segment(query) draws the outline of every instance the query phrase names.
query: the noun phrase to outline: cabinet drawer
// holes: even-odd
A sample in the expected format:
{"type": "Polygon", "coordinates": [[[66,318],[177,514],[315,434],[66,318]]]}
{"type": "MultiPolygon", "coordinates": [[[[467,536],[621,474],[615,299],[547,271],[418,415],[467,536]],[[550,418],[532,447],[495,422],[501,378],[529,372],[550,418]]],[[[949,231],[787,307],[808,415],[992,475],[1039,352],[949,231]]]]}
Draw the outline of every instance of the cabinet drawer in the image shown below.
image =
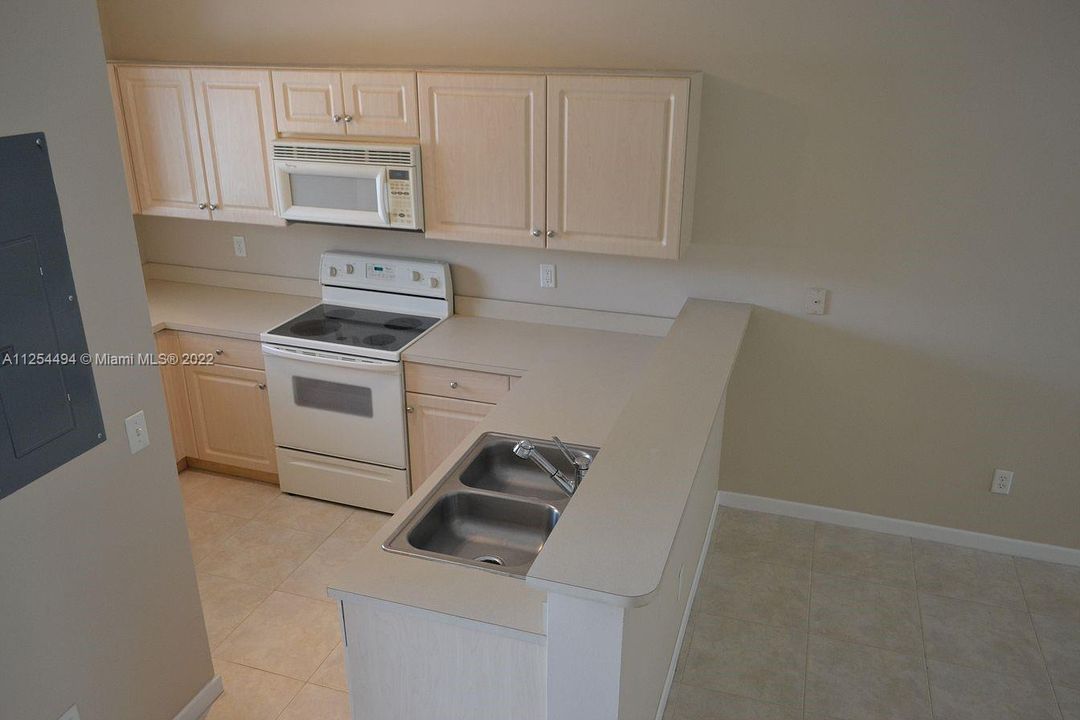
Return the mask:
{"type": "Polygon", "coordinates": [[[498,374],[481,372],[431,365],[405,363],[406,389],[411,392],[492,403],[496,402],[509,390],[510,384],[509,376],[498,374]]]}
{"type": "Polygon", "coordinates": [[[257,369],[264,369],[264,362],[260,343],[244,340],[219,336],[190,333],[179,333],[181,352],[185,354],[195,354],[210,353],[215,356],[215,364],[228,365],[257,369]]]}

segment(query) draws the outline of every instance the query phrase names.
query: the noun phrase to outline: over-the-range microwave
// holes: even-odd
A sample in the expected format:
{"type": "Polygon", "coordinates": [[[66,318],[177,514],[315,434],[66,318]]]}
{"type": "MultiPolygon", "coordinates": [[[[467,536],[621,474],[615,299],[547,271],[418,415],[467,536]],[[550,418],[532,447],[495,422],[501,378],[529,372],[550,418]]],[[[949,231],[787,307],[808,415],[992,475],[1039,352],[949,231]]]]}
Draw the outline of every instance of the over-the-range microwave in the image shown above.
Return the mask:
{"type": "Polygon", "coordinates": [[[310,140],[278,140],[273,143],[274,168],[279,212],[285,220],[411,230],[423,230],[423,209],[421,183],[420,147],[414,144],[372,144],[360,142],[330,142],[310,140]]]}

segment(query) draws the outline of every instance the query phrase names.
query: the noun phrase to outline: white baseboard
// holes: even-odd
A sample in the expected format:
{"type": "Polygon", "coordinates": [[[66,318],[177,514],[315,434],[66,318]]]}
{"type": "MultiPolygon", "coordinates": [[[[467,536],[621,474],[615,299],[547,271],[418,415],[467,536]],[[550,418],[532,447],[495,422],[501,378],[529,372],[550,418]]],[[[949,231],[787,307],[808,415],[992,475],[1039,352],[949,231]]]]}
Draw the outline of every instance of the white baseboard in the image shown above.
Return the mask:
{"type": "Polygon", "coordinates": [[[657,711],[656,720],[662,720],[665,713],[685,634],[704,567],[711,542],[720,505],[720,494],[718,493],[711,515],[707,533],[705,537],[694,577],[691,586],[666,680],[657,711]]]}
{"type": "Polygon", "coordinates": [[[775,514],[932,541],[951,544],[975,549],[1067,565],[1080,566],[1080,549],[1045,544],[911,521],[795,502],[724,491],[720,491],[718,498],[720,504],[729,507],[775,514]]]}
{"type": "Polygon", "coordinates": [[[175,717],[174,720],[198,720],[204,716],[212,704],[223,691],[223,683],[220,675],[215,675],[175,717]]]}

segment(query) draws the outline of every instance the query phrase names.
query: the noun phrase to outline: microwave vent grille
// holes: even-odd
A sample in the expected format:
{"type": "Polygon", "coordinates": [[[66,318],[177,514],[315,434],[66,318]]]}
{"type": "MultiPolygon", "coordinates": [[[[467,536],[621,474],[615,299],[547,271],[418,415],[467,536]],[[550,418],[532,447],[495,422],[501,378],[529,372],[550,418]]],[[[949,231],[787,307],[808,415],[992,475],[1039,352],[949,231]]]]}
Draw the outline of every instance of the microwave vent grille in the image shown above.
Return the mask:
{"type": "Polygon", "coordinates": [[[385,166],[389,165],[400,166],[415,166],[412,149],[392,149],[359,147],[349,148],[291,144],[276,144],[273,149],[273,159],[315,162],[329,162],[385,166]]]}

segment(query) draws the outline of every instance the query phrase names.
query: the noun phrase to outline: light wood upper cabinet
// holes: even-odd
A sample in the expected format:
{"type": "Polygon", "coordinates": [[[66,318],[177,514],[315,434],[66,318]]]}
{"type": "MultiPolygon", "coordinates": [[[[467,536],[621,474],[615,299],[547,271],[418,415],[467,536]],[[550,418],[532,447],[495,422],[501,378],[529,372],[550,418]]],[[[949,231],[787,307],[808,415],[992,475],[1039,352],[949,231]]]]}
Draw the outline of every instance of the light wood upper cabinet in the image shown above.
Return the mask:
{"type": "Polygon", "coordinates": [[[417,97],[416,74],[412,72],[349,71],[341,74],[346,131],[347,135],[396,138],[419,138],[419,125],[417,111],[417,97]]]}
{"type": "Polygon", "coordinates": [[[344,117],[341,73],[336,71],[314,71],[288,70],[272,72],[277,130],[281,135],[344,135],[346,131],[344,117]]]}
{"type": "Polygon", "coordinates": [[[277,473],[276,448],[274,444],[265,372],[253,369],[223,365],[206,366],[188,365],[184,369],[198,459],[268,473],[277,473]]]}
{"type": "Polygon", "coordinates": [[[189,70],[185,68],[120,66],[117,75],[140,211],[147,214],[209,219],[208,199],[189,70]]]}
{"type": "Polygon", "coordinates": [[[588,76],[548,76],[547,231],[549,248],[675,259],[679,254],[686,155],[690,80],[684,78],[588,76]]]}
{"type": "Polygon", "coordinates": [[[273,98],[269,71],[252,70],[195,68],[191,72],[210,205],[214,219],[223,221],[270,224],[285,224],[276,214],[271,162],[272,144],[275,137],[273,98]]]}
{"type": "Polygon", "coordinates": [[[420,121],[426,235],[435,238],[538,247],[544,247],[545,204],[546,80],[541,74],[418,73],[420,121]]]}
{"type": "Polygon", "coordinates": [[[411,486],[414,491],[426,480],[431,473],[464,439],[468,434],[490,411],[494,406],[490,404],[452,398],[432,396],[408,392],[406,396],[411,486]]]}

